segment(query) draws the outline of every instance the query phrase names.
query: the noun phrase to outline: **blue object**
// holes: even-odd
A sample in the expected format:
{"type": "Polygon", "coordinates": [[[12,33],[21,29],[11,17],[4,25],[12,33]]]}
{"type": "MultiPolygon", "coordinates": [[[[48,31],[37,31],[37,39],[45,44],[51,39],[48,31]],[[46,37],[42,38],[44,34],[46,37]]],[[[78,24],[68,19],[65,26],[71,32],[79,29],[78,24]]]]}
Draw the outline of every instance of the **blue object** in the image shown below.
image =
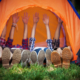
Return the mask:
{"type": "Polygon", "coordinates": [[[80,63],[80,57],[77,58],[77,63],[80,63]]]}
{"type": "MultiPolygon", "coordinates": [[[[33,50],[36,51],[37,55],[41,49],[42,50],[41,48],[40,48],[33,50]]],[[[44,52],[46,53],[46,50],[49,48],[44,48],[44,52]]]]}
{"type": "Polygon", "coordinates": [[[80,48],[76,55],[78,55],[79,58],[80,56],[80,48]]]}
{"type": "Polygon", "coordinates": [[[49,48],[44,48],[44,52],[46,53],[46,50],[49,48]]]}
{"type": "Polygon", "coordinates": [[[80,63],[80,48],[76,55],[78,55],[77,62],[78,63],[80,63]]]}
{"type": "Polygon", "coordinates": [[[1,0],[0,1],[1,3],[1,0]]]}
{"type": "Polygon", "coordinates": [[[80,16],[77,11],[73,5],[70,0],[68,0],[68,1],[71,6],[78,17],[80,20],[80,16]]]}
{"type": "Polygon", "coordinates": [[[34,52],[35,50],[38,56],[39,51],[43,49],[39,48],[34,50],[34,52]]]}

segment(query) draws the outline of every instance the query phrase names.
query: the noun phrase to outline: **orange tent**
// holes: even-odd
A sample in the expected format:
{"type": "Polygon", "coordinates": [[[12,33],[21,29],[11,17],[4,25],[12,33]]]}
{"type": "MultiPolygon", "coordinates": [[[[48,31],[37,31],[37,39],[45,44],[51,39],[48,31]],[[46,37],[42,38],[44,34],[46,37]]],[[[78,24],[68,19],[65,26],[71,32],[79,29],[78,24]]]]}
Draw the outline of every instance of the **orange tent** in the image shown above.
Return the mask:
{"type": "MultiPolygon", "coordinates": [[[[15,13],[19,12],[19,16],[21,16],[22,16],[24,12],[29,12],[27,13],[31,16],[30,17],[28,25],[29,26],[28,33],[28,37],[30,37],[33,21],[32,19],[35,12],[39,12],[39,16],[40,18],[37,29],[36,30],[36,36],[35,34],[36,41],[36,45],[38,45],[42,43],[47,39],[45,26],[44,25],[42,21],[42,16],[43,14],[47,14],[48,15],[50,20],[50,25],[49,23],[52,39],[54,36],[54,35],[57,25],[57,20],[56,16],[51,12],[53,12],[59,16],[63,21],[65,23],[63,23],[66,35],[66,39],[67,45],[70,45],[72,49],[74,57],[73,60],[76,60],[77,58],[76,54],[78,51],[80,47],[79,44],[80,46],[80,36],[79,38],[80,34],[80,30],[79,25],[80,25],[80,21],[78,17],[75,12],[71,6],[68,1],[70,0],[2,0],[0,3],[0,36],[5,25],[7,20],[9,19],[8,28],[7,26],[7,31],[6,40],[9,35],[10,30],[12,22],[11,18],[10,16],[14,14],[15,13]],[[8,18],[10,17],[10,19],[8,18]]],[[[21,45],[21,41],[23,36],[23,24],[21,20],[21,17],[20,18],[18,24],[17,22],[18,28],[18,32],[16,29],[15,32],[14,40],[13,44],[17,44],[17,43],[21,45]]],[[[61,38],[63,37],[63,33],[61,29],[60,39],[61,38]]]]}

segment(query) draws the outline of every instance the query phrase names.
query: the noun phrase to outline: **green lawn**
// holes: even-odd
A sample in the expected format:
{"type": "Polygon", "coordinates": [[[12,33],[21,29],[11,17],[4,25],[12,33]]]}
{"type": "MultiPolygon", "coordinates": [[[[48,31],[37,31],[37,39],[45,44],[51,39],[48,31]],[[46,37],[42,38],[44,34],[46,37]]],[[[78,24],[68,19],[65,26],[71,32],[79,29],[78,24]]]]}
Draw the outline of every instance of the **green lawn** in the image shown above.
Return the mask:
{"type": "Polygon", "coordinates": [[[22,68],[20,64],[16,65],[15,65],[10,69],[6,69],[2,67],[0,69],[0,80],[80,80],[80,67],[74,64],[71,64],[70,68],[69,69],[59,68],[54,68],[54,66],[52,65],[48,67],[43,67],[36,64],[33,65],[29,68],[25,67],[27,68],[22,68]],[[51,68],[52,71],[50,71],[51,68]]]}

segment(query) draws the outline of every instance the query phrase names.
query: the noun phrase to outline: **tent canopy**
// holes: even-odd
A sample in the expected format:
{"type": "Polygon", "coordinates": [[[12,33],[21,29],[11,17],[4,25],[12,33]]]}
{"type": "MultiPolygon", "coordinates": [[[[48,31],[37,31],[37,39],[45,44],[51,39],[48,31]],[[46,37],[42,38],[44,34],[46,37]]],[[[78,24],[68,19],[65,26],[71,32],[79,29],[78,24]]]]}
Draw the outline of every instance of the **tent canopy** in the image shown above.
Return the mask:
{"type": "MultiPolygon", "coordinates": [[[[9,17],[15,13],[19,12],[23,10],[24,10],[28,9],[27,10],[31,7],[40,7],[44,9],[49,10],[55,13],[62,19],[65,24],[64,23],[65,27],[65,30],[67,34],[68,41],[70,42],[70,45],[72,49],[74,57],[73,60],[76,60],[77,57],[76,54],[78,51],[80,47],[79,44],[80,46],[80,36],[79,38],[80,34],[80,30],[79,25],[80,25],[80,21],[78,17],[69,3],[68,0],[2,0],[0,3],[0,36],[1,34],[3,29],[6,23],[6,22],[9,18],[9,17]]],[[[44,35],[44,37],[41,38],[43,39],[38,39],[40,40],[44,39],[45,36],[46,39],[45,33],[46,33],[46,30],[44,34],[43,32],[42,34],[40,31],[40,30],[37,29],[38,32],[42,35],[44,35]]],[[[36,34],[36,38],[37,36],[39,34],[36,34]]],[[[44,29],[45,30],[45,26],[44,29]]],[[[51,33],[52,35],[52,32],[51,33]]]]}

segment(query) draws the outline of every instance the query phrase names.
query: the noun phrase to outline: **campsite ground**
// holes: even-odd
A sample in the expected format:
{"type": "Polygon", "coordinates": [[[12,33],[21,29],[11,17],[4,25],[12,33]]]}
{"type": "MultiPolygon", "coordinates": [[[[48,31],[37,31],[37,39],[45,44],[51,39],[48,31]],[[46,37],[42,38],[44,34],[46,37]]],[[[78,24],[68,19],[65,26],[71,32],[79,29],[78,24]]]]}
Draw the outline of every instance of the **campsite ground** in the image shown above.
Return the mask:
{"type": "Polygon", "coordinates": [[[0,80],[80,80],[80,67],[74,64],[71,64],[70,68],[69,69],[59,68],[55,68],[53,67],[55,66],[51,65],[48,67],[43,67],[36,64],[31,66],[30,68],[22,68],[20,64],[16,65],[15,65],[10,69],[6,69],[2,67],[0,67],[0,80]]]}

